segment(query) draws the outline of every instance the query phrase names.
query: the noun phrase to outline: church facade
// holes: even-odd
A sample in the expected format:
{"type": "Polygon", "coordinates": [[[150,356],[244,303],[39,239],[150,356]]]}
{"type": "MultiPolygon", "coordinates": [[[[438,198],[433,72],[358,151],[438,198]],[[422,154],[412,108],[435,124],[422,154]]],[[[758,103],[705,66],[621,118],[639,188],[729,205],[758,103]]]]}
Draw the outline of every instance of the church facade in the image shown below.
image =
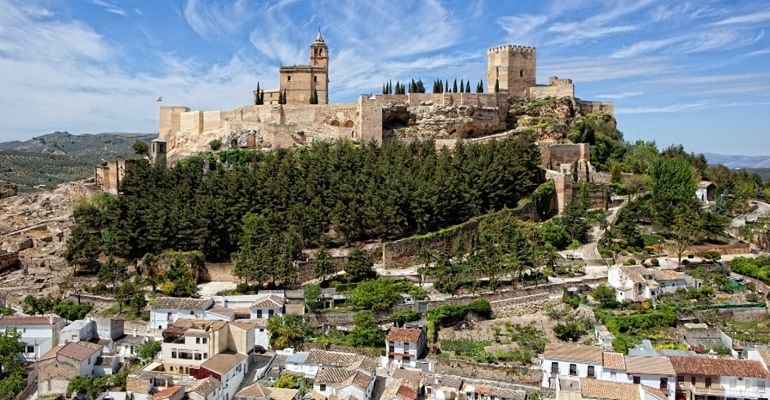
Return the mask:
{"type": "MultiPolygon", "coordinates": [[[[328,75],[329,55],[328,48],[324,41],[320,30],[310,48],[310,65],[281,66],[280,70],[279,89],[275,90],[264,91],[263,104],[269,105],[278,104],[281,95],[285,96],[284,104],[311,104],[311,98],[315,97],[318,104],[328,104],[328,75]]],[[[258,104],[258,93],[255,89],[253,93],[254,104],[258,104]]]]}

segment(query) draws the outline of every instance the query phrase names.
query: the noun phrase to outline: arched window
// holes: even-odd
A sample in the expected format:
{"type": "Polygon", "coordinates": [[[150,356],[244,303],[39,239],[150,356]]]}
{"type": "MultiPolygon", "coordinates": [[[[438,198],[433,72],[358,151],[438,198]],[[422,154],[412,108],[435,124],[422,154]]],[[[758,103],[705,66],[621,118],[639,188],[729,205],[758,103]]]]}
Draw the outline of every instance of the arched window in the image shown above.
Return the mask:
{"type": "Polygon", "coordinates": [[[354,123],[350,120],[349,120],[345,122],[344,127],[348,128],[352,128],[354,125],[354,123]]]}
{"type": "Polygon", "coordinates": [[[330,123],[330,125],[335,127],[339,127],[339,122],[336,120],[332,120],[330,123]]]}

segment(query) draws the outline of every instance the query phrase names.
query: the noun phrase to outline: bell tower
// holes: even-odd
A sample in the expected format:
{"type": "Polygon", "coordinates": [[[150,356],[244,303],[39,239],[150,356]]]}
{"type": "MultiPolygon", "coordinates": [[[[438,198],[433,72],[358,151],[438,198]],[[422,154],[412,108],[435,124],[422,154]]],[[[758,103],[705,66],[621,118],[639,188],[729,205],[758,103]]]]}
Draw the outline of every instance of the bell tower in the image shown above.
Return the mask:
{"type": "Polygon", "coordinates": [[[315,40],[311,46],[311,50],[310,65],[311,67],[328,69],[328,63],[329,59],[328,48],[323,38],[321,33],[319,29],[315,40]]]}

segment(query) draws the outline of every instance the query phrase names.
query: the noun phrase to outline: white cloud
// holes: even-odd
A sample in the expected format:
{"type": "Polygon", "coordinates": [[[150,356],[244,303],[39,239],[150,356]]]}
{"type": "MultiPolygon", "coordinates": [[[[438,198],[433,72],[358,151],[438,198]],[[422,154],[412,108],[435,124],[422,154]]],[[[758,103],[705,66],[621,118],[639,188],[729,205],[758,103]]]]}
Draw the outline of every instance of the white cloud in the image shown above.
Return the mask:
{"type": "Polygon", "coordinates": [[[148,50],[146,57],[157,57],[156,63],[162,66],[162,72],[155,74],[132,73],[123,69],[119,54],[103,37],[81,22],[39,20],[6,1],[0,0],[0,25],[11,29],[0,29],[0,76],[6,77],[0,97],[0,118],[3,122],[2,138],[7,139],[59,130],[82,132],[121,131],[153,131],[157,129],[157,96],[163,96],[166,104],[179,104],[201,109],[222,109],[233,108],[250,102],[250,92],[258,81],[268,82],[277,78],[272,72],[264,75],[258,71],[275,71],[251,58],[237,54],[221,63],[209,65],[173,54],[154,54],[148,50]]]}
{"type": "Polygon", "coordinates": [[[759,101],[725,102],[714,100],[701,100],[697,101],[684,103],[678,103],[656,106],[621,107],[616,109],[616,114],[641,114],[664,113],[674,113],[696,111],[717,108],[726,108],[745,107],[770,105],[770,102],[764,101],[759,101]]]}
{"type": "Polygon", "coordinates": [[[715,26],[736,25],[745,25],[763,23],[770,21],[770,10],[763,10],[765,11],[754,12],[747,14],[726,18],[716,22],[711,24],[715,26]]]}
{"type": "Polygon", "coordinates": [[[546,76],[555,75],[569,77],[579,84],[587,82],[596,82],[631,78],[657,76],[663,73],[670,72],[674,70],[664,59],[657,57],[641,57],[629,64],[626,60],[601,57],[580,57],[573,58],[546,60],[537,67],[546,76]]]}
{"type": "Polygon", "coordinates": [[[534,39],[538,34],[538,32],[548,19],[546,15],[526,15],[521,15],[500,17],[497,22],[507,33],[507,41],[518,44],[531,44],[535,42],[534,39]]]}
{"type": "Polygon", "coordinates": [[[641,91],[629,91],[627,92],[622,92],[610,94],[599,94],[594,97],[600,98],[604,98],[613,100],[617,100],[626,98],[639,96],[645,93],[641,91]]]}
{"type": "Polygon", "coordinates": [[[127,16],[127,12],[122,8],[118,5],[112,2],[105,0],[89,0],[90,3],[103,8],[106,11],[118,15],[123,16],[127,16]]]}
{"type": "Polygon", "coordinates": [[[238,0],[226,5],[223,5],[208,1],[192,0],[187,0],[184,9],[184,15],[191,28],[202,37],[208,38],[227,35],[236,32],[241,29],[247,20],[252,17],[257,8],[253,3],[243,0],[238,0]]]}

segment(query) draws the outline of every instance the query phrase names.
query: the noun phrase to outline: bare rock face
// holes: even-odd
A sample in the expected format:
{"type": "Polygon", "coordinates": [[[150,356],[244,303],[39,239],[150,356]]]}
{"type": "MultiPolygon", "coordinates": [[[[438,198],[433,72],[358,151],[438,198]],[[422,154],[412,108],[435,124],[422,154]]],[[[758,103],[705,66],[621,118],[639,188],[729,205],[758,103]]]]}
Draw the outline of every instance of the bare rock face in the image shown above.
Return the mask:
{"type": "Polygon", "coordinates": [[[0,199],[2,199],[8,197],[15,196],[17,193],[17,189],[16,185],[10,183],[4,182],[0,182],[0,199]]]}
{"type": "Polygon", "coordinates": [[[259,149],[272,147],[270,143],[266,143],[261,131],[257,129],[239,129],[231,131],[227,136],[226,141],[230,148],[255,148],[259,149]]]}
{"type": "Polygon", "coordinates": [[[505,110],[494,107],[483,107],[463,105],[444,106],[429,104],[423,104],[416,106],[407,106],[403,104],[396,104],[383,107],[383,123],[385,131],[391,136],[398,138],[438,139],[455,138],[470,138],[492,134],[507,130],[505,110]]]}

